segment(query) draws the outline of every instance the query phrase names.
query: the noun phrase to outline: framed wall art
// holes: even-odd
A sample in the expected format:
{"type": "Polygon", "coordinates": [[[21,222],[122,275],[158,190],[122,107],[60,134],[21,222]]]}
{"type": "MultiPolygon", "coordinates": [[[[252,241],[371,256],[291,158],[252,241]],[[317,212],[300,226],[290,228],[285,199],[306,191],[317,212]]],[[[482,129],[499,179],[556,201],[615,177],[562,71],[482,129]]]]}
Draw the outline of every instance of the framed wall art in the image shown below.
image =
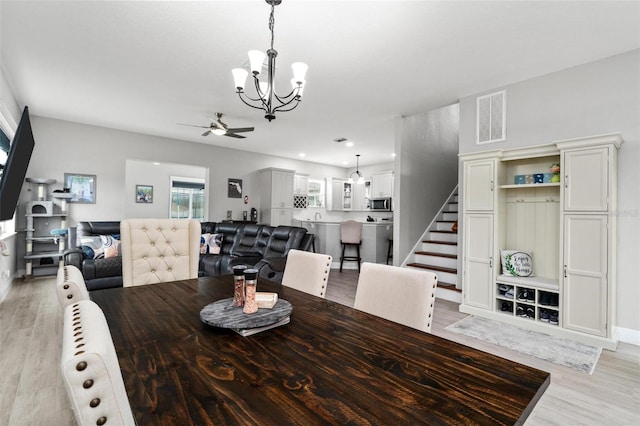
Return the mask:
{"type": "Polygon", "coordinates": [[[68,202],[75,203],[96,204],[96,175],[77,174],[71,173],[64,173],[64,187],[69,189],[71,196],[68,202]]]}
{"type": "Polygon", "coordinates": [[[228,181],[228,198],[242,198],[242,180],[240,179],[235,179],[229,178],[228,181]]]}
{"type": "Polygon", "coordinates": [[[153,186],[149,185],[136,185],[136,203],[153,203],[153,186]]]}

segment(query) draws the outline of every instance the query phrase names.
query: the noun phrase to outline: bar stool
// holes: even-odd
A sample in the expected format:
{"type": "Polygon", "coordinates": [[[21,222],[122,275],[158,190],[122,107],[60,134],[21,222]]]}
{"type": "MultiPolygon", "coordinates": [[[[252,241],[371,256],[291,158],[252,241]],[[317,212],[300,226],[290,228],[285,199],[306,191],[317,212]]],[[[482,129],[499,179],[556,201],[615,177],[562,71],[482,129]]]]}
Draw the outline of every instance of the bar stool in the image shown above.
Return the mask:
{"type": "Polygon", "coordinates": [[[342,255],[340,259],[340,272],[342,272],[344,261],[358,261],[358,272],[360,272],[360,264],[361,260],[360,251],[362,228],[362,224],[363,223],[351,220],[341,222],[340,226],[342,250],[342,255]],[[345,251],[348,246],[356,249],[356,256],[345,256],[345,251]]]}
{"type": "Polygon", "coordinates": [[[388,265],[390,260],[393,259],[393,237],[391,234],[388,238],[388,247],[386,264],[388,265]]]}

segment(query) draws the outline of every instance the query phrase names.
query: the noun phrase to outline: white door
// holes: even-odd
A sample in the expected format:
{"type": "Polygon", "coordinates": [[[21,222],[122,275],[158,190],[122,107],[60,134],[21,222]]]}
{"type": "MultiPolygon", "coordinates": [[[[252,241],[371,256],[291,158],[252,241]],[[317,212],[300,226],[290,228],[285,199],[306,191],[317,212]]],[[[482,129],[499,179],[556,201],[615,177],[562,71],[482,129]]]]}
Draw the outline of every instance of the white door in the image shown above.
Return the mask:
{"type": "Polygon", "coordinates": [[[464,226],[463,231],[464,235],[463,296],[466,305],[491,310],[492,306],[494,282],[493,267],[493,224],[494,218],[493,214],[465,214],[464,219],[464,226]]]}
{"type": "Polygon", "coordinates": [[[463,200],[466,211],[494,211],[495,164],[495,160],[479,160],[477,161],[469,161],[464,163],[464,195],[463,200]]]}
{"type": "Polygon", "coordinates": [[[564,221],[563,274],[563,309],[561,313],[563,327],[577,331],[600,336],[607,336],[607,264],[608,252],[607,215],[575,215],[565,215],[564,221]]]}
{"type": "Polygon", "coordinates": [[[563,153],[563,168],[562,173],[564,181],[564,211],[599,211],[603,212],[608,210],[608,176],[609,172],[608,161],[608,148],[599,148],[567,151],[563,153]]]}

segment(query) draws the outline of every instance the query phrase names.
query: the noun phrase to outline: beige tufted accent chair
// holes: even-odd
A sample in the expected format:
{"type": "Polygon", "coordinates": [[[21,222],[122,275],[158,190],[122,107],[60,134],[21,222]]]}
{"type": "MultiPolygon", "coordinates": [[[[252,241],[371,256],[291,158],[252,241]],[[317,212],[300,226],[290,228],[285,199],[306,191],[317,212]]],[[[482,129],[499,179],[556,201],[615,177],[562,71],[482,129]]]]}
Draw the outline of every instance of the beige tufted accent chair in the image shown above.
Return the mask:
{"type": "Polygon", "coordinates": [[[200,250],[201,225],[197,220],[177,219],[129,219],[121,221],[121,242],[123,277],[123,286],[132,286],[174,281],[184,279],[197,278],[200,250]]]}
{"type": "Polygon", "coordinates": [[[437,276],[432,272],[414,269],[364,262],[359,276],[354,305],[354,308],[425,332],[430,332],[432,323],[437,282],[437,276]]]}
{"type": "Polygon", "coordinates": [[[82,300],[69,305],[65,308],[64,317],[61,365],[62,376],[78,425],[135,425],[135,421],[130,407],[117,356],[105,317],[100,307],[90,300],[82,300]]]}
{"type": "Polygon", "coordinates": [[[89,300],[89,294],[81,271],[76,267],[72,265],[64,265],[59,268],[57,273],[56,290],[60,303],[63,309],[68,305],[83,300],[89,300]]]}
{"type": "Polygon", "coordinates": [[[289,287],[320,297],[325,298],[325,293],[332,260],[331,255],[310,252],[293,249],[288,252],[286,262],[284,273],[282,280],[282,285],[289,287]]]}

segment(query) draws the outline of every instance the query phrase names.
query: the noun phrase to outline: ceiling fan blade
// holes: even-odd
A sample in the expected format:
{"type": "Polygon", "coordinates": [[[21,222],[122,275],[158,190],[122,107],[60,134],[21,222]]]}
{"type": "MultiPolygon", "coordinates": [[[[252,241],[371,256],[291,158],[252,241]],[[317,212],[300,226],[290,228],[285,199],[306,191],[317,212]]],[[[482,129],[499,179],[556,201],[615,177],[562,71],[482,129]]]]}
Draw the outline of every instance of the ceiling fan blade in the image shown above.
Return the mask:
{"type": "Polygon", "coordinates": [[[178,125],[188,126],[193,127],[206,128],[210,128],[210,126],[195,125],[189,124],[179,123],[175,123],[178,125]]]}
{"type": "Polygon", "coordinates": [[[246,127],[244,128],[227,128],[227,132],[236,133],[247,132],[254,131],[254,127],[246,127]]]}
{"type": "Polygon", "coordinates": [[[206,131],[201,135],[203,136],[207,136],[213,131],[210,129],[206,131]]]}
{"type": "Polygon", "coordinates": [[[246,138],[245,136],[239,135],[232,133],[231,133],[228,132],[223,135],[226,136],[236,138],[246,138]]]}

